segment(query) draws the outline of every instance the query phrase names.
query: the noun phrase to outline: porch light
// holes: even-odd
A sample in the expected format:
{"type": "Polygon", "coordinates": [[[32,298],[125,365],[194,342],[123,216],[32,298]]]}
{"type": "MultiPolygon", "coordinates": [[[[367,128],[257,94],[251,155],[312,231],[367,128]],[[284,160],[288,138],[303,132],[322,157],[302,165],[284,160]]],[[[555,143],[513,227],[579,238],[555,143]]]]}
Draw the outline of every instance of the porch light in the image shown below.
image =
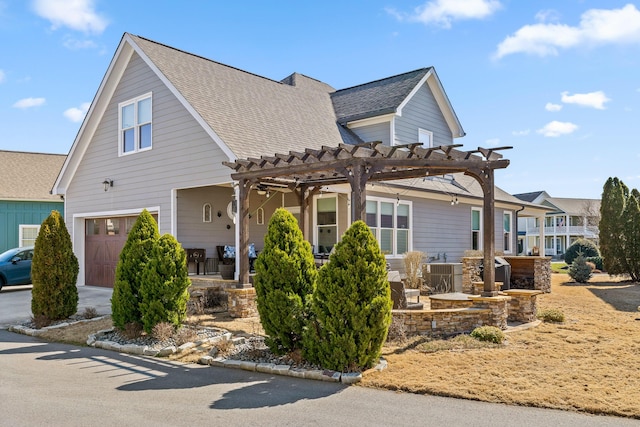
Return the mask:
{"type": "Polygon", "coordinates": [[[107,192],[110,187],[113,187],[113,180],[106,178],[102,183],[104,187],[104,191],[107,192]]]}

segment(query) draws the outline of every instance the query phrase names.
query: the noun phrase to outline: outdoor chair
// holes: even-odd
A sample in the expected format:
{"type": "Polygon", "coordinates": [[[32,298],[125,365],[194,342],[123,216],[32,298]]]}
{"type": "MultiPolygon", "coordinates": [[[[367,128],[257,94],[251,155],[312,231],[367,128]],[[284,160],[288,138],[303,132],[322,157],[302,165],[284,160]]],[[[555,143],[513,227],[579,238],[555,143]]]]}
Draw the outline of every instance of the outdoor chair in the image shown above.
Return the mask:
{"type": "Polygon", "coordinates": [[[417,302],[418,303],[408,302],[405,291],[404,283],[400,281],[390,281],[391,292],[391,296],[393,301],[393,309],[398,309],[419,310],[423,309],[423,303],[417,302]]]}

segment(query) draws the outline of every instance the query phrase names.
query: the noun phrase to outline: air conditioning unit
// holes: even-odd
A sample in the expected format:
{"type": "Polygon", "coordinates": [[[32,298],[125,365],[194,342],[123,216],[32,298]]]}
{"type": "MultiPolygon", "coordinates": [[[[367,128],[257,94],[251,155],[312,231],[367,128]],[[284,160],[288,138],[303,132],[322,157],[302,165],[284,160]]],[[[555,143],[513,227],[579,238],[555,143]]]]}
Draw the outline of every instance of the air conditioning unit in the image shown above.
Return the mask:
{"type": "Polygon", "coordinates": [[[423,265],[422,277],[425,284],[431,288],[433,293],[441,293],[462,292],[462,263],[428,263],[423,265]]]}

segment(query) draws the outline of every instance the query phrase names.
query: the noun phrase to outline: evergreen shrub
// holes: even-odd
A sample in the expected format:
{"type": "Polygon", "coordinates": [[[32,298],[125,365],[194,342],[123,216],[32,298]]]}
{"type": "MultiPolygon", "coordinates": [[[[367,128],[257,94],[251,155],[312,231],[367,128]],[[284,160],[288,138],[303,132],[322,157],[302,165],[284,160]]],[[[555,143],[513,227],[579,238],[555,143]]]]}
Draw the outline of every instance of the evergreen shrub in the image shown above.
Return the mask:
{"type": "Polygon", "coordinates": [[[263,250],[259,254],[255,263],[254,285],[256,292],[256,300],[261,322],[267,336],[265,342],[274,354],[282,354],[302,348],[302,334],[308,318],[310,301],[318,274],[309,242],[305,240],[294,216],[285,209],[278,208],[270,220],[263,250]]]}
{"type": "Polygon", "coordinates": [[[152,333],[154,326],[159,323],[166,322],[171,323],[176,327],[180,326],[186,316],[189,294],[187,290],[190,285],[186,260],[186,254],[178,241],[171,235],[165,234],[154,244],[151,255],[142,272],[142,282],[140,286],[140,315],[145,332],[152,333]]]}
{"type": "Polygon", "coordinates": [[[480,341],[491,342],[497,344],[501,344],[506,337],[504,333],[500,328],[493,326],[482,326],[476,328],[471,332],[470,336],[480,341]]]}
{"type": "Polygon", "coordinates": [[[570,267],[568,273],[570,277],[574,280],[579,283],[586,283],[592,276],[593,267],[589,266],[584,257],[581,253],[573,262],[570,267]]]}
{"type": "Polygon", "coordinates": [[[537,313],[537,318],[538,318],[547,322],[552,322],[563,323],[565,320],[565,315],[561,310],[552,308],[542,310],[537,313]]]}
{"type": "Polygon", "coordinates": [[[596,270],[604,271],[603,260],[604,259],[600,256],[593,256],[591,257],[585,257],[585,262],[589,262],[594,264],[596,270]]]}
{"type": "Polygon", "coordinates": [[[131,323],[141,325],[142,316],[140,310],[141,297],[140,290],[143,280],[143,273],[153,251],[154,245],[159,238],[159,234],[156,222],[149,212],[145,209],[139,216],[129,234],[126,242],[120,254],[119,260],[116,268],[114,289],[111,300],[112,312],[112,319],[115,327],[123,331],[131,323]]]}
{"type": "Polygon", "coordinates": [[[392,304],[386,268],[386,261],[375,238],[366,224],[362,221],[355,221],[345,233],[330,257],[329,262],[320,268],[312,303],[313,316],[305,332],[303,349],[305,358],[326,368],[344,372],[360,371],[371,367],[377,362],[391,322],[391,310],[392,304]]]}
{"type": "Polygon", "coordinates": [[[64,319],[76,313],[78,304],[77,278],[79,269],[78,261],[73,251],[70,237],[63,219],[58,211],[54,210],[43,222],[35,242],[34,253],[31,269],[32,283],[32,293],[31,308],[34,317],[39,318],[45,317],[51,320],[57,320],[64,319]]]}
{"type": "Polygon", "coordinates": [[[585,257],[597,257],[601,255],[596,245],[592,242],[588,240],[584,239],[579,239],[572,243],[567,249],[564,255],[564,259],[567,264],[571,265],[577,257],[581,254],[585,257]]]}

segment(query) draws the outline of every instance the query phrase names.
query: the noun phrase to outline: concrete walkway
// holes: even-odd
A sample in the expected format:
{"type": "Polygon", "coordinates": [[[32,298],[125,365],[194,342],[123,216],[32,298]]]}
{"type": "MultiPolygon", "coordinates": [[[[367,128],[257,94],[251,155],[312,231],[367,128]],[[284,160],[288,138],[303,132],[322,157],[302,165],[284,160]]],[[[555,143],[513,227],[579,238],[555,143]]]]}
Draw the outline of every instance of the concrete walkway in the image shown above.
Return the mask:
{"type": "MultiPolygon", "coordinates": [[[[27,285],[23,286],[4,286],[0,292],[0,328],[5,329],[10,325],[18,324],[30,319],[32,315],[31,308],[31,293],[32,285],[27,285]]],[[[89,286],[79,286],[78,291],[79,295],[78,312],[82,313],[86,307],[94,307],[100,315],[111,314],[111,296],[114,289],[89,286]]]]}

